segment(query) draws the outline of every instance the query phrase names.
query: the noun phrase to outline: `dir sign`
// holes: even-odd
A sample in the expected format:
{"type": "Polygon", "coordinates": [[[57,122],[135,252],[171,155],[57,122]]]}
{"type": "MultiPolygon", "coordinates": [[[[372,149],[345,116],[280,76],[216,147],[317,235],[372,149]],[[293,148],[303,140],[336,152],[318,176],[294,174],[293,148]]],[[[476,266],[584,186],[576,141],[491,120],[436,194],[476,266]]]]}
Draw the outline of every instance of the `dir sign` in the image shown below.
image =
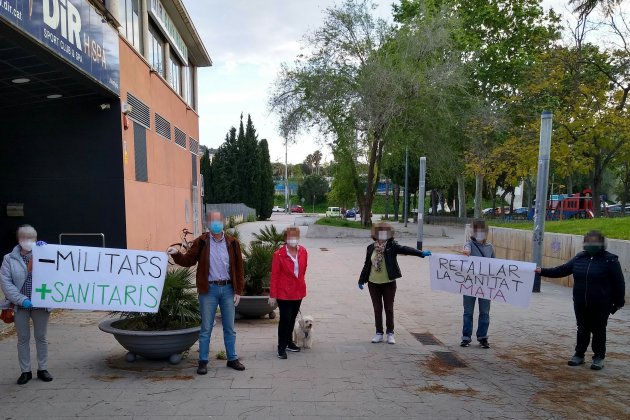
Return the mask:
{"type": "Polygon", "coordinates": [[[106,22],[86,0],[0,0],[0,18],[37,41],[55,54],[90,76],[118,96],[120,91],[119,40],[117,31],[106,22]]]}
{"type": "Polygon", "coordinates": [[[167,255],[162,252],[54,245],[44,245],[33,248],[33,271],[32,302],[35,307],[134,312],[157,312],[161,298],[167,267],[167,255]]]}

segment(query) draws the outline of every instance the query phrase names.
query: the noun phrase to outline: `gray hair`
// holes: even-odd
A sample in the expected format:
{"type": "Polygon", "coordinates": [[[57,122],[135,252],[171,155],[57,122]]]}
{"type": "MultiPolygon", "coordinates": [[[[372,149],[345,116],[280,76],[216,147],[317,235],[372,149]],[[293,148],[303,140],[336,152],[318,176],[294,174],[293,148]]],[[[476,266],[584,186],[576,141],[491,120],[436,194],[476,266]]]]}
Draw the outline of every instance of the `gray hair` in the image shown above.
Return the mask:
{"type": "Polygon", "coordinates": [[[16,233],[17,238],[18,237],[22,236],[29,237],[37,237],[37,233],[33,226],[26,224],[24,224],[19,227],[16,233]]]}

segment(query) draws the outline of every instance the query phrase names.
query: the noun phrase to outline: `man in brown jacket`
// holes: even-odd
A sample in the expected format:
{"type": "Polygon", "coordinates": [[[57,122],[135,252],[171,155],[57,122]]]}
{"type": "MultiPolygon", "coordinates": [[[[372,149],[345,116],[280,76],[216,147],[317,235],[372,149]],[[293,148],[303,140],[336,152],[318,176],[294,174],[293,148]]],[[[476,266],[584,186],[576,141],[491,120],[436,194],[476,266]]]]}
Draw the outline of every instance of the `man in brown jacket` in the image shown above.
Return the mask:
{"type": "Polygon", "coordinates": [[[188,267],[197,264],[196,283],[199,298],[201,317],[201,327],[199,337],[199,361],[197,373],[201,375],[206,374],[209,357],[210,340],[216,313],[217,305],[220,309],[224,335],[224,342],[228,359],[227,366],[240,371],[246,369],[238,359],[235,349],[236,333],[234,329],[235,309],[240,300],[244,285],[243,262],[240,244],[238,240],[224,234],[223,215],[219,212],[213,211],[208,216],[210,231],[203,234],[194,240],[189,250],[184,254],[172,247],[167,250],[177,265],[188,267]]]}

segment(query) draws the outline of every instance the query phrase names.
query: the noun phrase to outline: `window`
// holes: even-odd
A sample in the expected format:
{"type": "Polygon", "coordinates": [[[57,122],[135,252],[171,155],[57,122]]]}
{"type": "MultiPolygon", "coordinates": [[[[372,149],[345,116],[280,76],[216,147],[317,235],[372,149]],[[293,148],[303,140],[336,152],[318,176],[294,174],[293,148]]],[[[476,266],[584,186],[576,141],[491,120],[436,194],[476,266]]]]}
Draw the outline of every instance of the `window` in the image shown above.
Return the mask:
{"type": "Polygon", "coordinates": [[[176,127],[175,128],[175,143],[181,147],[185,149],[187,144],[187,136],[183,131],[176,127]]]}
{"type": "Polygon", "coordinates": [[[181,87],[181,71],[182,67],[177,58],[171,53],[170,61],[169,66],[170,64],[170,79],[169,83],[176,92],[181,95],[182,92],[181,87]]]}
{"type": "Polygon", "coordinates": [[[156,29],[150,26],[149,31],[149,61],[151,66],[164,78],[164,43],[161,38],[156,29]]]}
{"type": "Polygon", "coordinates": [[[121,0],[120,2],[122,23],[124,27],[125,38],[139,51],[142,52],[141,29],[141,21],[142,23],[140,8],[140,0],[121,0]]]}
{"type": "Polygon", "coordinates": [[[167,120],[155,112],[155,129],[156,133],[168,140],[171,140],[171,123],[167,120]]]}
{"type": "Polygon", "coordinates": [[[192,66],[182,68],[182,73],[183,77],[182,79],[183,91],[183,98],[187,104],[194,108],[194,70],[192,66]]]}

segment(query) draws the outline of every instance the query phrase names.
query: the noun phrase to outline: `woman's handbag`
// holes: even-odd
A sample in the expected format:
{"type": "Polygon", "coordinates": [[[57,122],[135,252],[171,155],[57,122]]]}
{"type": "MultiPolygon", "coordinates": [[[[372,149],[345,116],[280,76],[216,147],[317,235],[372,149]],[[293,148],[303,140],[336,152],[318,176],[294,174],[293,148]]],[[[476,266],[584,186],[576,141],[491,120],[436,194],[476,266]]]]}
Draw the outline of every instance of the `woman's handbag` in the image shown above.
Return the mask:
{"type": "Polygon", "coordinates": [[[14,321],[14,312],[12,307],[7,309],[2,309],[0,315],[0,319],[4,322],[8,324],[13,323],[14,321]]]}

